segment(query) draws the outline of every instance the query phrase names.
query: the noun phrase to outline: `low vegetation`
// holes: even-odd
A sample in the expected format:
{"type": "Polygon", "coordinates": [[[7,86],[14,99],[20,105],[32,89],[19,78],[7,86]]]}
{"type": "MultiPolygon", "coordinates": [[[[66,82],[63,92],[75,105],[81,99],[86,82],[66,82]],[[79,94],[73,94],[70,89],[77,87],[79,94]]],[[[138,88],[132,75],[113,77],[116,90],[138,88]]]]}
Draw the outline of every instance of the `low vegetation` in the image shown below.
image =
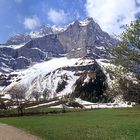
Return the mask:
{"type": "Polygon", "coordinates": [[[140,138],[140,107],[135,107],[137,108],[115,109],[98,109],[89,111],[73,112],[66,113],[54,115],[40,116],[23,117],[3,118],[0,119],[0,122],[9,124],[14,126],[20,128],[24,129],[34,134],[39,136],[45,140],[139,140],[140,138]]]}

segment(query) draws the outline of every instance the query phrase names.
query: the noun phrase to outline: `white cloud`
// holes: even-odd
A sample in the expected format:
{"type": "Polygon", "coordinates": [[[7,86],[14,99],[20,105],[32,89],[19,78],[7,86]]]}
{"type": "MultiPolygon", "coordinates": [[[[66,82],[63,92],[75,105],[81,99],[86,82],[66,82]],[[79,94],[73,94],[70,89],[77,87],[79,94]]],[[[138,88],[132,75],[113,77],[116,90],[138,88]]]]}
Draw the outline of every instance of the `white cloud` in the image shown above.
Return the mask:
{"type": "Polygon", "coordinates": [[[21,0],[15,0],[15,2],[20,3],[23,1],[21,0]]]}
{"type": "Polygon", "coordinates": [[[40,26],[40,21],[38,17],[36,16],[32,17],[26,17],[24,20],[24,26],[27,30],[28,29],[32,30],[40,26]]]}
{"type": "Polygon", "coordinates": [[[64,11],[60,9],[61,10],[50,9],[48,13],[48,19],[55,24],[58,24],[65,23],[67,19],[67,15],[64,11]]]}
{"type": "Polygon", "coordinates": [[[140,0],[136,0],[137,3],[140,4],[140,0]]]}
{"type": "Polygon", "coordinates": [[[117,34],[121,33],[123,29],[119,27],[128,24],[132,21],[135,20],[135,14],[139,12],[140,12],[140,8],[136,6],[136,5],[135,1],[137,1],[139,2],[140,0],[90,0],[86,0],[86,4],[85,4],[87,15],[87,16],[92,17],[93,17],[94,20],[98,22],[102,29],[112,34],[113,33],[117,34]]]}

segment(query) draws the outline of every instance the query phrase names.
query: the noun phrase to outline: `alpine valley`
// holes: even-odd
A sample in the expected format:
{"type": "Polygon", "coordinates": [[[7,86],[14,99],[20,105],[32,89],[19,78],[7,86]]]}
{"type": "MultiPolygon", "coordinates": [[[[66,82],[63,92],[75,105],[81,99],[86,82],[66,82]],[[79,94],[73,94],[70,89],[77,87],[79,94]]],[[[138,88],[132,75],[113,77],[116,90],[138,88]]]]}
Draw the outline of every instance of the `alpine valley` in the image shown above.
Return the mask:
{"type": "MultiPolygon", "coordinates": [[[[108,67],[115,68],[117,67],[109,62],[113,57],[110,51],[113,47],[116,47],[119,41],[111,36],[107,33],[103,31],[97,23],[91,18],[86,19],[81,21],[77,20],[64,27],[50,26],[44,26],[38,31],[28,33],[24,34],[19,34],[10,38],[6,43],[0,45],[0,89],[4,99],[13,99],[17,98],[17,92],[20,93],[19,99],[22,99],[34,101],[35,100],[39,101],[46,99],[51,100],[51,102],[46,104],[51,106],[62,105],[58,102],[64,98],[68,100],[65,102],[65,106],[70,106],[70,100],[72,100],[76,103],[85,107],[89,108],[97,106],[98,101],[103,104],[98,104],[98,107],[115,107],[125,107],[132,106],[132,104],[127,105],[127,100],[124,99],[122,94],[110,94],[109,90],[117,78],[112,75],[107,71],[108,67]]],[[[130,79],[136,80],[134,76],[129,74],[130,79]]]]}

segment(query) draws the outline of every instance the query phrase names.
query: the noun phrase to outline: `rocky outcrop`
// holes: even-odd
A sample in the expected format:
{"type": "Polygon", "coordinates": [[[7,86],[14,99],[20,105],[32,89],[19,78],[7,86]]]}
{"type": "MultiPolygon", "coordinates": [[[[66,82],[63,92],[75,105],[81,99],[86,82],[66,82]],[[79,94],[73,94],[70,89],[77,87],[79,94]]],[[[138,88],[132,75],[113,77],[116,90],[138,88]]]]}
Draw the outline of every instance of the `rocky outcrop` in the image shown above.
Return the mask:
{"type": "Polygon", "coordinates": [[[53,54],[62,54],[66,53],[64,49],[64,47],[59,40],[57,36],[58,35],[53,34],[52,35],[48,35],[44,37],[40,38],[38,38],[27,43],[25,46],[20,49],[19,48],[19,53],[22,49],[24,52],[24,49],[32,49],[33,51],[33,48],[37,49],[45,53],[50,52],[53,54]]]}
{"type": "Polygon", "coordinates": [[[31,39],[32,39],[30,35],[26,34],[28,35],[24,34],[26,35],[22,34],[18,34],[20,35],[16,35],[12,37],[8,40],[7,39],[6,45],[16,45],[23,44],[27,42],[31,41],[31,39]]]}

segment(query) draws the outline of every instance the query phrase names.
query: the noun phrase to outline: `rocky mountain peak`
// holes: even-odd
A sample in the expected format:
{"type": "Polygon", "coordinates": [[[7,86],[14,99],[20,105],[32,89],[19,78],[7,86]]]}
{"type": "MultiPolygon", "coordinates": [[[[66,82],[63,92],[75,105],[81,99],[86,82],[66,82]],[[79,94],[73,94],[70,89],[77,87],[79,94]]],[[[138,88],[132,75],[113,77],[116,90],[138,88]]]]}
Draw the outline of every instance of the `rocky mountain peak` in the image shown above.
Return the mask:
{"type": "Polygon", "coordinates": [[[95,59],[96,58],[108,58],[110,57],[109,48],[115,47],[117,43],[116,39],[113,38],[109,36],[110,35],[103,31],[102,30],[98,24],[91,18],[86,18],[88,19],[81,20],[77,20],[74,22],[64,27],[52,26],[44,26],[38,31],[36,31],[24,34],[20,34],[10,38],[6,43],[5,45],[1,45],[0,50],[0,63],[1,67],[8,67],[11,69],[20,69],[25,68],[35,63],[45,61],[53,57],[60,57],[65,55],[69,58],[78,58],[85,57],[87,56],[95,59]]]}
{"type": "Polygon", "coordinates": [[[33,31],[28,33],[22,34],[18,34],[9,38],[5,44],[8,45],[18,45],[26,43],[32,40],[33,39],[45,36],[51,34],[56,34],[64,31],[68,29],[67,28],[71,27],[72,25],[75,26],[86,26],[90,23],[93,24],[91,23],[95,23],[93,19],[94,18],[86,18],[88,19],[81,20],[77,20],[73,22],[66,26],[62,27],[54,25],[53,26],[47,25],[42,25],[41,28],[37,31],[33,31]]]}

